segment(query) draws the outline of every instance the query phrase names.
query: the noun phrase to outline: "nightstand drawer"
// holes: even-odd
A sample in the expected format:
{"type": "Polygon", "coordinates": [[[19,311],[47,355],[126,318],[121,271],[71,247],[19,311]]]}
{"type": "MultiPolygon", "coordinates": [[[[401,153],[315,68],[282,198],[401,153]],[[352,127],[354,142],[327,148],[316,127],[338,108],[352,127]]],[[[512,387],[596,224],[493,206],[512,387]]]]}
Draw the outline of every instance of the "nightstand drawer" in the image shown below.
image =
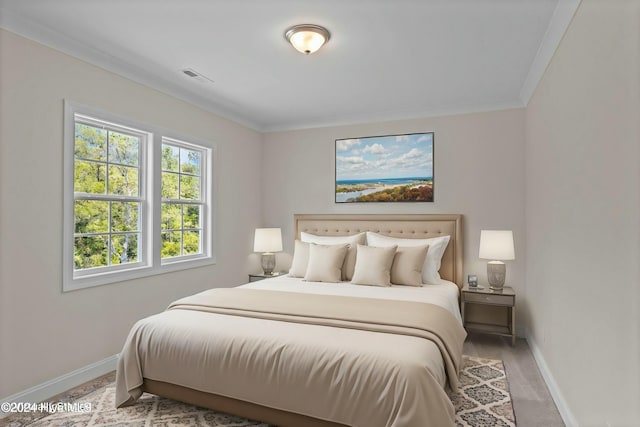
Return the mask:
{"type": "Polygon", "coordinates": [[[500,305],[509,306],[514,306],[514,296],[510,295],[488,294],[484,294],[464,292],[464,302],[475,302],[479,303],[500,305]]]}
{"type": "Polygon", "coordinates": [[[286,272],[274,272],[270,274],[249,274],[249,283],[254,282],[262,280],[281,276],[287,274],[286,272]]]}

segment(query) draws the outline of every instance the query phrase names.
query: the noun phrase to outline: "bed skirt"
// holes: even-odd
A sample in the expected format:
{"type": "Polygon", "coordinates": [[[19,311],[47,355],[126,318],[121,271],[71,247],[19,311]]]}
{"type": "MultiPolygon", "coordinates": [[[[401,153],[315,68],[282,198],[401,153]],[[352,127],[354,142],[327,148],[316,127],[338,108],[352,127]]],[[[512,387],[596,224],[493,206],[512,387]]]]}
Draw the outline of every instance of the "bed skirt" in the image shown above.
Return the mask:
{"type": "Polygon", "coordinates": [[[143,391],[197,406],[199,406],[242,417],[265,422],[281,427],[349,427],[344,424],[340,424],[268,407],[228,397],[200,391],[178,385],[144,378],[143,391]]]}

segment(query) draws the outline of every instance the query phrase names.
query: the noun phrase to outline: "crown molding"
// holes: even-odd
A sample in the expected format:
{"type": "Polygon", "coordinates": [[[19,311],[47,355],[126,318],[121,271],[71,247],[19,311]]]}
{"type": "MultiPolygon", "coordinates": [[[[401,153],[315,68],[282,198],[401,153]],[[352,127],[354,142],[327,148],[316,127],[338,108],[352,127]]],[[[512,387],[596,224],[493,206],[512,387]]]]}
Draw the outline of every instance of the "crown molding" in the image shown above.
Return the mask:
{"type": "Polygon", "coordinates": [[[311,129],[369,124],[374,123],[416,120],[447,116],[453,116],[523,108],[526,106],[519,101],[506,102],[483,105],[472,107],[454,108],[456,107],[427,110],[416,112],[399,111],[393,112],[384,112],[377,114],[357,115],[346,117],[331,117],[321,120],[309,121],[293,124],[283,124],[263,127],[261,132],[266,133],[271,133],[311,129]]]}
{"type": "Polygon", "coordinates": [[[559,0],[546,32],[535,57],[532,63],[527,76],[520,92],[520,99],[525,107],[529,102],[546,71],[570,24],[582,0],[559,0]]]}

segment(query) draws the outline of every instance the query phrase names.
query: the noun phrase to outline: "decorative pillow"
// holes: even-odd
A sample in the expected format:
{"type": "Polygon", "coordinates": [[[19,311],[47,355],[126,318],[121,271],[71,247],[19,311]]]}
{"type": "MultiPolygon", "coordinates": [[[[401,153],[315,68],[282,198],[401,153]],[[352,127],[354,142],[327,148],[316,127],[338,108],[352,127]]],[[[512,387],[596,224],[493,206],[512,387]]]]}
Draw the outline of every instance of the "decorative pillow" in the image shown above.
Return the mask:
{"type": "Polygon", "coordinates": [[[301,278],[305,276],[307,268],[309,261],[309,248],[310,244],[297,240],[295,241],[294,253],[291,265],[289,272],[289,276],[294,277],[299,277],[301,278]]]}
{"type": "Polygon", "coordinates": [[[360,244],[364,245],[366,240],[365,232],[348,236],[319,236],[304,232],[301,232],[301,241],[303,242],[327,245],[348,244],[349,246],[342,268],[342,280],[347,281],[351,280],[354,272],[356,257],[356,245],[360,244]]]}
{"type": "Polygon", "coordinates": [[[397,247],[396,252],[391,269],[391,283],[397,285],[421,286],[422,282],[422,272],[429,245],[413,247],[397,247]]]}
{"type": "Polygon", "coordinates": [[[309,259],[304,279],[305,281],[324,282],[340,282],[342,267],[348,248],[348,244],[336,245],[329,245],[309,244],[309,259]]]}
{"type": "Polygon", "coordinates": [[[425,259],[422,272],[422,280],[424,284],[439,284],[441,280],[439,273],[442,257],[450,239],[450,235],[426,239],[410,239],[390,237],[371,232],[367,232],[367,240],[369,245],[382,247],[396,245],[402,247],[411,247],[427,245],[429,246],[425,259]]]}
{"type": "Polygon", "coordinates": [[[351,281],[354,284],[380,286],[391,286],[391,269],[396,251],[396,246],[382,247],[377,247],[357,245],[357,253],[355,269],[353,277],[351,281]]]}

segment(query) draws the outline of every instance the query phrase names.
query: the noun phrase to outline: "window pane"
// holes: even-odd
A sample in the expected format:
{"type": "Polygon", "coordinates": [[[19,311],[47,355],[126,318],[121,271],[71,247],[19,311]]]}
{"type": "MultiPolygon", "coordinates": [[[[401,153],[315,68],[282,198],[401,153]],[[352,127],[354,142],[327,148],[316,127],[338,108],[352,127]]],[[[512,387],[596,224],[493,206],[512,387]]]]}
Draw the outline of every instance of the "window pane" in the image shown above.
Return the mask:
{"type": "Polygon", "coordinates": [[[76,160],[74,163],[74,191],[95,194],[105,194],[106,178],[106,164],[102,163],[91,162],[76,160]]]}
{"type": "Polygon", "coordinates": [[[162,172],[162,176],[161,195],[163,199],[178,199],[178,174],[162,172]]]}
{"type": "Polygon", "coordinates": [[[92,159],[102,161],[106,161],[106,145],[107,131],[102,129],[79,123],[75,123],[75,138],[74,153],[77,158],[92,159]]]}
{"type": "Polygon", "coordinates": [[[112,236],[111,243],[111,264],[123,264],[132,262],[136,262],[139,260],[138,253],[138,246],[139,234],[118,234],[112,236]]]}
{"type": "Polygon", "coordinates": [[[137,197],[139,195],[138,188],[138,168],[122,166],[117,166],[109,165],[109,175],[108,194],[113,194],[137,197]]]}
{"type": "Polygon", "coordinates": [[[181,232],[162,232],[162,244],[161,257],[164,258],[172,257],[181,255],[181,232]]]}
{"type": "Polygon", "coordinates": [[[201,252],[200,247],[200,231],[184,231],[184,248],[183,253],[184,255],[193,254],[197,254],[201,252]]]}
{"type": "Polygon", "coordinates": [[[161,230],[180,230],[182,221],[181,204],[176,204],[162,203],[162,215],[161,230]]]}
{"type": "Polygon", "coordinates": [[[98,236],[76,237],[74,240],[74,268],[77,270],[105,266],[107,265],[108,235],[100,235],[98,236]]]}
{"type": "Polygon", "coordinates": [[[180,175],[180,199],[187,200],[200,200],[200,178],[192,176],[184,175],[180,175]]]}
{"type": "Polygon", "coordinates": [[[74,204],[75,233],[103,233],[108,232],[108,202],[104,201],[82,200],[77,200],[74,204]]]}
{"type": "Polygon", "coordinates": [[[179,170],[178,163],[179,165],[179,148],[171,145],[163,144],[162,147],[162,170],[165,171],[178,172],[179,170]]]}
{"type": "Polygon", "coordinates": [[[184,221],[183,228],[188,229],[201,228],[200,220],[201,214],[201,206],[184,205],[184,221]]]}
{"type": "Polygon", "coordinates": [[[139,144],[139,138],[134,136],[113,132],[109,132],[109,162],[135,166],[138,166],[139,144]]]}
{"type": "Polygon", "coordinates": [[[180,151],[180,156],[181,172],[196,175],[200,175],[201,153],[197,151],[193,151],[186,149],[182,148],[180,151]]]}
{"type": "Polygon", "coordinates": [[[111,229],[113,232],[132,231],[139,231],[139,203],[131,202],[111,202],[111,229]]]}

